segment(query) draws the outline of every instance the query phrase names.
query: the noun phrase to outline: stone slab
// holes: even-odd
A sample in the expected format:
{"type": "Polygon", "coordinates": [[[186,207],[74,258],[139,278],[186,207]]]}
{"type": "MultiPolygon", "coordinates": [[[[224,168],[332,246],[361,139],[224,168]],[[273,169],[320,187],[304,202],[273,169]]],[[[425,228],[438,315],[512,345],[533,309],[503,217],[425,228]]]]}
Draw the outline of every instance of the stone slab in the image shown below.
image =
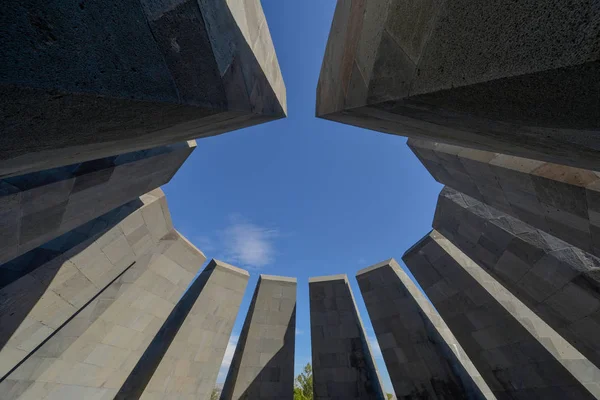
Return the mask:
{"type": "Polygon", "coordinates": [[[600,398],[598,383],[600,379],[600,371],[579,352],[523,303],[514,296],[495,279],[438,232],[434,230],[405,253],[403,259],[422,288],[497,398],[591,399],[600,398]]]}
{"type": "Polygon", "coordinates": [[[0,17],[0,35],[4,39],[0,75],[0,177],[23,174],[218,134],[286,117],[285,87],[260,0],[149,0],[104,4],[86,1],[73,3],[9,0],[4,3],[4,11],[0,17]]]}
{"type": "Polygon", "coordinates": [[[600,10],[594,0],[577,0],[568,8],[559,0],[550,3],[531,0],[523,2],[497,1],[474,4],[467,0],[340,0],[337,4],[319,78],[316,109],[317,116],[335,121],[392,134],[438,141],[600,171],[600,51],[597,41],[600,30],[600,10]]]}
{"type": "Polygon", "coordinates": [[[312,351],[313,384],[314,400],[341,400],[364,399],[385,400],[381,382],[358,310],[346,275],[334,275],[336,276],[314,277],[309,279],[310,314],[312,351]]]}
{"type": "Polygon", "coordinates": [[[265,275],[261,275],[246,317],[223,389],[220,400],[292,400],[294,396],[294,366],[296,315],[296,278],[265,275]]]}
{"type": "Polygon", "coordinates": [[[399,399],[496,399],[491,391],[443,320],[421,290],[402,269],[393,258],[359,271],[356,277],[396,395],[399,399]]]}

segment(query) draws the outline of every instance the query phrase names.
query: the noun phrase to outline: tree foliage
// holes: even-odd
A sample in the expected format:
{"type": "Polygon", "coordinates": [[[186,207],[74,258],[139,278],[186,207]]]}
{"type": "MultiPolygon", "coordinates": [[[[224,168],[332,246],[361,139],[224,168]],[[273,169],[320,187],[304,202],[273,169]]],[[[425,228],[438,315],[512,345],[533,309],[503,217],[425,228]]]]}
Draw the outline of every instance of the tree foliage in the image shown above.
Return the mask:
{"type": "Polygon", "coordinates": [[[221,393],[220,389],[214,388],[211,394],[210,400],[219,400],[221,393]]]}
{"type": "Polygon", "coordinates": [[[294,400],[313,400],[313,380],[312,367],[309,362],[304,368],[302,372],[296,377],[294,391],[294,400]]]}

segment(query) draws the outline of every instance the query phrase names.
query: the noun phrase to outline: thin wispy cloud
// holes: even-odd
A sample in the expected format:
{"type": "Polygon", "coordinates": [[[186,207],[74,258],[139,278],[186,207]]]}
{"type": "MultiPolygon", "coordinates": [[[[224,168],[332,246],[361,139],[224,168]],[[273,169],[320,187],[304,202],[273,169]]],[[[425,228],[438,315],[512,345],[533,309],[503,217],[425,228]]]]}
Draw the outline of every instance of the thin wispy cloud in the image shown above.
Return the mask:
{"type": "Polygon", "coordinates": [[[382,359],[383,358],[381,350],[379,345],[375,337],[373,336],[368,336],[368,338],[373,355],[374,358],[378,358],[382,359]]]}
{"type": "Polygon", "coordinates": [[[279,230],[261,226],[249,222],[238,216],[230,216],[230,225],[220,234],[224,249],[225,257],[232,262],[237,263],[243,266],[259,268],[267,265],[273,262],[275,258],[274,239],[279,236],[279,230]]]}
{"type": "Polygon", "coordinates": [[[229,340],[225,353],[219,372],[217,380],[218,383],[223,383],[225,380],[234,355],[235,350],[240,335],[234,335],[232,334],[229,340]]]}
{"type": "Polygon", "coordinates": [[[296,335],[303,335],[304,333],[304,331],[296,328],[296,335]]]}

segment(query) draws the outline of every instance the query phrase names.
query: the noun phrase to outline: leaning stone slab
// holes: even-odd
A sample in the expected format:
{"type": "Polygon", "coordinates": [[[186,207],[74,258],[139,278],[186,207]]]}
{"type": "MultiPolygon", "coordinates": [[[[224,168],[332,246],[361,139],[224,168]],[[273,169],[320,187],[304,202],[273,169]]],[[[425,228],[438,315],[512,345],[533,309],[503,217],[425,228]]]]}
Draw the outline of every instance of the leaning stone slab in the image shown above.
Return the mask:
{"type": "Polygon", "coordinates": [[[4,179],[0,180],[0,258],[1,264],[44,244],[164,184],[168,183],[196,146],[195,140],[156,148],[129,153],[4,179]]]}
{"type": "Polygon", "coordinates": [[[204,255],[192,246],[176,231],[172,230],[155,246],[154,250],[137,259],[121,274],[71,318],[50,336],[0,382],[0,392],[6,400],[38,399],[43,400],[68,399],[113,399],[166,320],[205,260],[204,255]]]}
{"type": "Polygon", "coordinates": [[[346,275],[333,275],[335,276],[314,277],[309,279],[310,312],[312,353],[313,383],[314,398],[321,400],[384,400],[381,382],[358,310],[346,275]]]}
{"type": "Polygon", "coordinates": [[[600,173],[594,171],[512,156],[439,143],[420,140],[409,139],[408,144],[411,149],[437,181],[498,209],[588,252],[600,256],[600,173]]]}
{"type": "Polygon", "coordinates": [[[286,90],[260,0],[150,0],[102,3],[83,1],[70,3],[33,0],[6,0],[0,18],[0,35],[3,39],[0,74],[0,177],[23,174],[223,133],[284,117],[286,113],[286,90]]]}
{"type": "Polygon", "coordinates": [[[417,1],[395,0],[339,0],[335,12],[318,83],[316,114],[323,118],[388,133],[443,142],[600,171],[600,54],[597,43],[600,12],[595,4],[587,0],[576,0],[568,10],[557,0],[550,2],[521,2],[491,1],[474,4],[467,0],[437,0],[417,1]]]}
{"type": "Polygon", "coordinates": [[[495,397],[446,324],[420,289],[402,269],[393,258],[359,271],[356,277],[396,395],[400,399],[495,399],[495,397]]]}
{"type": "Polygon", "coordinates": [[[403,259],[460,344],[497,398],[590,399],[600,399],[600,370],[523,303],[514,296],[495,279],[438,232],[434,230],[405,253],[403,259]]]}
{"type": "Polygon", "coordinates": [[[221,400],[240,400],[244,399],[263,400],[292,400],[294,396],[294,364],[296,317],[296,278],[265,275],[261,275],[258,282],[250,307],[244,323],[221,396],[221,400]]]}

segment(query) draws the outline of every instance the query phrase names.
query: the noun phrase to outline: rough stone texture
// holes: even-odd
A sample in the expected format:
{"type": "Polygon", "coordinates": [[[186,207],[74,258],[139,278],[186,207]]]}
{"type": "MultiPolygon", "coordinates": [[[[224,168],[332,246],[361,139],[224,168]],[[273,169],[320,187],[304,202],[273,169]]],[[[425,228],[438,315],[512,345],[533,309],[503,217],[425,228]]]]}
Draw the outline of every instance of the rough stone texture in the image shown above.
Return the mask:
{"type": "Polygon", "coordinates": [[[221,400],[293,400],[296,315],[296,278],[261,275],[254,294],[221,395],[221,400]]]}
{"type": "Polygon", "coordinates": [[[358,272],[356,277],[396,395],[400,399],[496,399],[443,320],[422,292],[393,258],[362,270],[358,272]]]}
{"type": "Polygon", "coordinates": [[[170,231],[152,251],[136,259],[134,264],[107,287],[52,335],[0,383],[0,392],[6,400],[40,399],[47,400],[113,399],[175,306],[205,260],[204,255],[192,246],[174,230],[170,231]]]}
{"type": "Polygon", "coordinates": [[[337,5],[323,62],[317,92],[317,115],[331,120],[398,135],[428,139],[586,168],[600,170],[600,44],[600,3],[596,0],[575,0],[567,4],[558,0],[549,2],[501,0],[474,4],[468,0],[339,0],[337,5]]]}
{"type": "Polygon", "coordinates": [[[436,180],[513,216],[529,224],[595,255],[600,255],[600,173],[592,171],[512,156],[426,141],[410,139],[408,145],[436,180]]]}
{"type": "Polygon", "coordinates": [[[385,399],[380,378],[372,354],[346,275],[309,278],[309,284],[313,380],[314,400],[381,400],[385,399]]]}
{"type": "Polygon", "coordinates": [[[423,289],[494,394],[500,399],[585,399],[600,398],[600,372],[597,368],[530,309],[437,231],[433,231],[405,253],[404,260],[423,289]]]}
{"type": "Polygon", "coordinates": [[[493,276],[515,296],[529,307],[541,318],[566,339],[594,364],[600,367],[600,259],[587,253],[468,196],[447,188],[440,194],[433,226],[464,253],[493,276]]]}
{"type": "Polygon", "coordinates": [[[157,189],[82,226],[76,230],[63,235],[43,248],[33,250],[7,264],[0,266],[0,363],[0,377],[3,376],[53,333],[137,259],[152,250],[163,236],[173,229],[164,193],[157,189]]]}
{"type": "Polygon", "coordinates": [[[0,35],[3,39],[0,72],[0,177],[22,174],[222,133],[284,117],[286,112],[285,88],[264,14],[259,0],[128,0],[106,4],[87,0],[72,2],[32,0],[6,0],[0,18],[0,35]]]}
{"type": "Polygon", "coordinates": [[[0,180],[0,265],[88,222],[139,196],[168,182],[195,148],[195,141],[191,141],[152,149],[129,153],[4,179],[0,180]]]}
{"type": "Polygon", "coordinates": [[[217,260],[212,260],[186,292],[138,362],[115,398],[124,400],[139,399],[184,400],[210,400],[233,327],[249,278],[248,272],[217,260]]]}

